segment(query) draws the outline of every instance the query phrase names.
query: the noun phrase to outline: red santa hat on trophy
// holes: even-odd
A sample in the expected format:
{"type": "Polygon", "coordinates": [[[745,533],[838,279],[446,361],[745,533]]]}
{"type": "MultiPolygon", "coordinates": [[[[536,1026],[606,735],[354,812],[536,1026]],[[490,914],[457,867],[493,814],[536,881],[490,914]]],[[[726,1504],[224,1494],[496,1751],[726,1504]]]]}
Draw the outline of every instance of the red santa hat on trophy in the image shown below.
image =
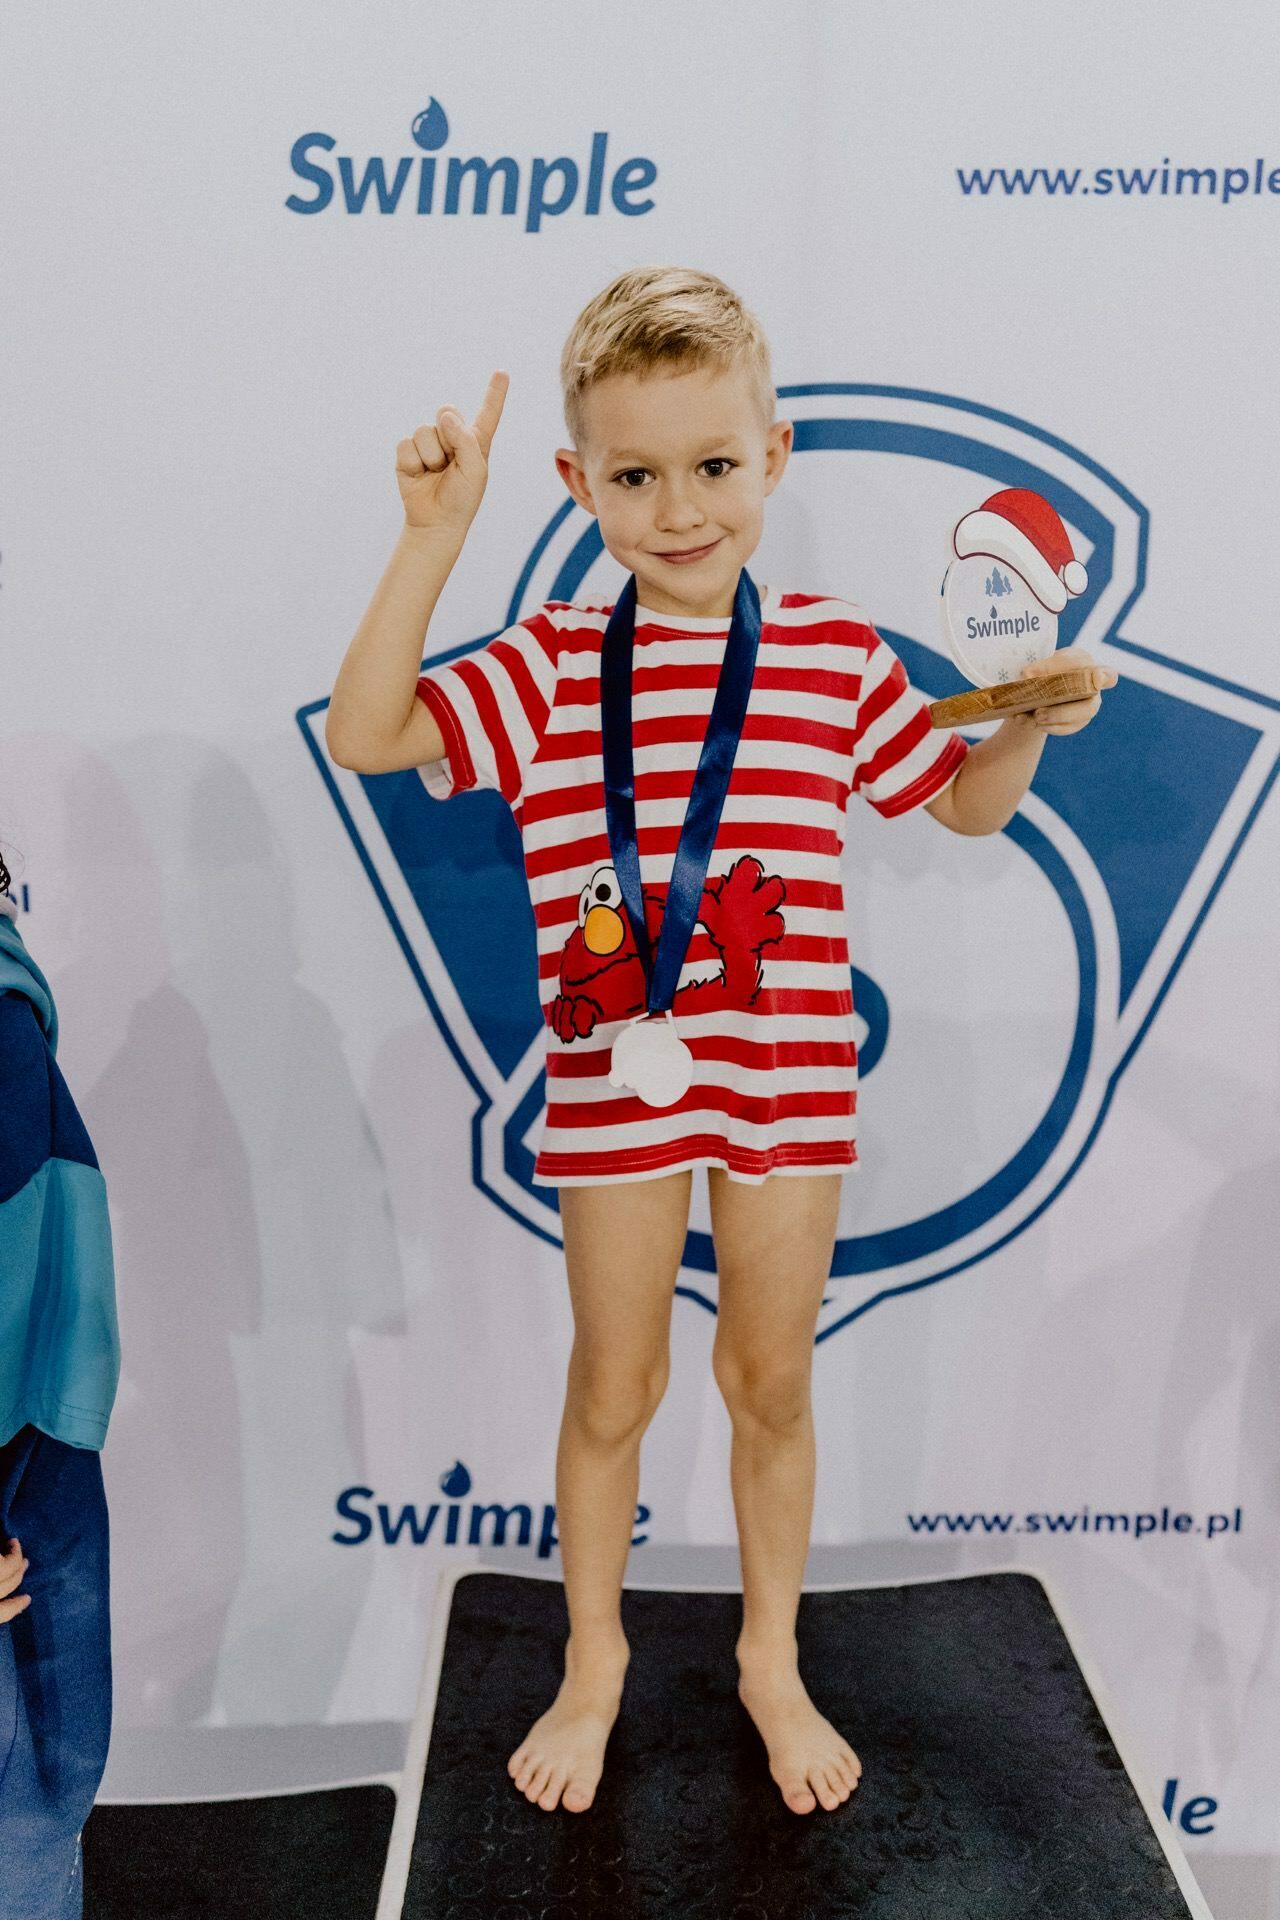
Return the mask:
{"type": "Polygon", "coordinates": [[[998,491],[959,521],[953,532],[953,545],[956,556],[987,555],[1014,567],[1047,610],[1057,616],[1066,607],[1069,598],[1082,594],[1088,585],[1086,569],[1076,558],[1057,510],[1042,496],[1028,489],[1012,488],[998,491]]]}

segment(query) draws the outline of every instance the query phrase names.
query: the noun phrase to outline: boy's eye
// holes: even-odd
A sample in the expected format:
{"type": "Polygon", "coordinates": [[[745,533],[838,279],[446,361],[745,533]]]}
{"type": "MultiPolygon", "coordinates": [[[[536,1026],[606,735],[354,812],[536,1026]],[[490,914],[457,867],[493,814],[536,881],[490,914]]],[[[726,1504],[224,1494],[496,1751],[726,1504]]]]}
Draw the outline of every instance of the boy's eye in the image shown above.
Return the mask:
{"type": "MultiPolygon", "coordinates": [[[[639,490],[638,486],[631,486],[631,480],[636,479],[641,485],[650,470],[635,468],[621,471],[614,477],[615,481],[623,486],[624,490],[639,490]]],[[[703,467],[724,470],[711,473],[710,478],[717,479],[724,477],[724,473],[731,470],[737,463],[725,456],[713,456],[701,463],[703,467]]]]}

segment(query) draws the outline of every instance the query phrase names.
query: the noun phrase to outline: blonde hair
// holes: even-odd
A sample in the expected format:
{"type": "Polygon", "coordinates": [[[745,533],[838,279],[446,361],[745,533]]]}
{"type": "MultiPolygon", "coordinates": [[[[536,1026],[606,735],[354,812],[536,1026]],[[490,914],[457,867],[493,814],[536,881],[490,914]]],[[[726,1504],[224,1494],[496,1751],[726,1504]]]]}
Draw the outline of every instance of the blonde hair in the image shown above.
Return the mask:
{"type": "Polygon", "coordinates": [[[765,429],[773,422],[776,402],[768,342],[760,323],[731,288],[714,275],[695,269],[656,265],[631,269],[619,274],[582,309],[571,330],[561,356],[561,377],[566,425],[575,448],[581,451],[584,439],[583,397],[591,386],[611,375],[632,373],[644,377],[661,366],[672,372],[706,365],[725,369],[740,366],[748,373],[765,429]]]}

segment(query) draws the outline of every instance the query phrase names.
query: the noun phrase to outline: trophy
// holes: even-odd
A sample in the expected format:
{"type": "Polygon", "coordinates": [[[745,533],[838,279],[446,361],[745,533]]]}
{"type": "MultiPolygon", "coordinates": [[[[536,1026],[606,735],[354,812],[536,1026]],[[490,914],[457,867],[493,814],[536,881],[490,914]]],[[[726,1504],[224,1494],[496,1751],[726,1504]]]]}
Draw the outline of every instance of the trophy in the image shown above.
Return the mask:
{"type": "Polygon", "coordinates": [[[1087,571],[1075,556],[1061,518],[1048,500],[1029,489],[1013,488],[998,491],[960,519],[951,536],[952,557],[941,588],[943,624],[951,657],[976,690],[929,703],[933,727],[946,727],[1090,698],[1095,690],[1092,668],[1065,668],[1061,673],[1022,678],[1023,667],[1050,654],[1057,645],[1058,616],[1072,599],[1086,591],[1087,571]]]}

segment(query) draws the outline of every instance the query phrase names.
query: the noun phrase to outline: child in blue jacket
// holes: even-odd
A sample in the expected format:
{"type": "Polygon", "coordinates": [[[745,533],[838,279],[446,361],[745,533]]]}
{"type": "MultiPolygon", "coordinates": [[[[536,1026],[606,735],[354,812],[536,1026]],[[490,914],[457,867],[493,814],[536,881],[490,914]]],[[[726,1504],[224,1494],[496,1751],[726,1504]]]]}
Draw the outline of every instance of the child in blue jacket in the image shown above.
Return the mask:
{"type": "Polygon", "coordinates": [[[112,1247],[104,1181],[90,1140],[56,1061],[57,1017],[50,987],[18,932],[8,870],[0,859],[0,1549],[0,1920],[81,1920],[83,1893],[80,1835],[105,1769],[111,1710],[107,1511],[99,1459],[120,1371],[112,1247]]]}

